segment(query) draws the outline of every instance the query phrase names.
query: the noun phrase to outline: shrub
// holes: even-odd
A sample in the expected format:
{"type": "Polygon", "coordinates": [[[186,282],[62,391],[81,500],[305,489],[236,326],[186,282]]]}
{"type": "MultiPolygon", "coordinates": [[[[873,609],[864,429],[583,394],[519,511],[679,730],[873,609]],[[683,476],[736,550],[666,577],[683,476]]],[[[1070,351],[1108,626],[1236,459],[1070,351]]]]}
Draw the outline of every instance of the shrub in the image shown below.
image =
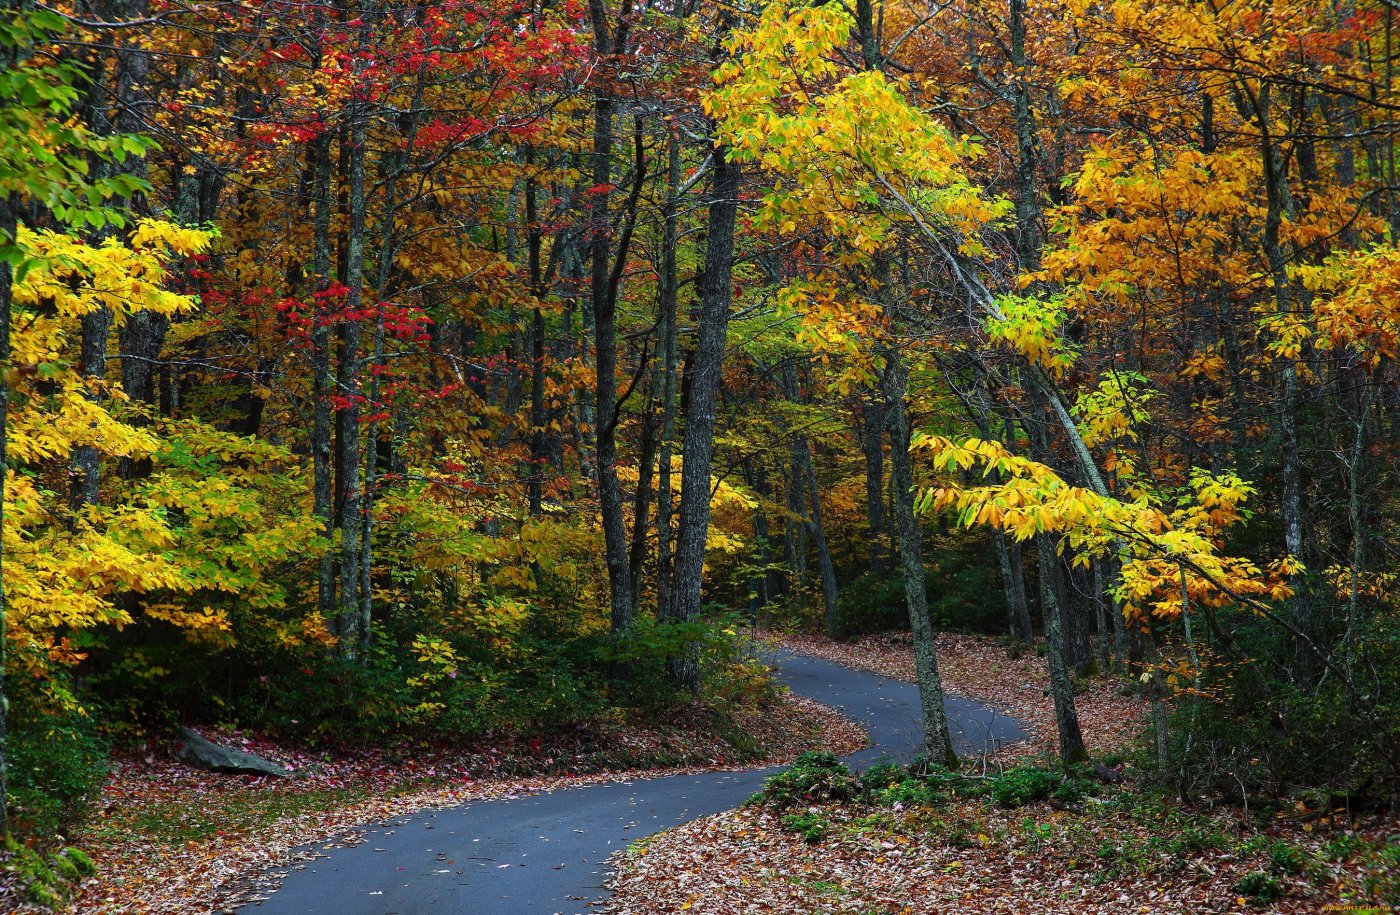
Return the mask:
{"type": "Polygon", "coordinates": [[[1370,857],[1366,874],[1363,880],[1363,888],[1370,898],[1393,909],[1400,906],[1400,835],[1391,835],[1370,857]]]}
{"type": "MultiPolygon", "coordinates": [[[[1000,594],[999,572],[983,537],[960,532],[958,536],[939,539],[936,547],[927,554],[934,558],[927,567],[925,582],[931,620],[937,629],[998,634],[1005,629],[1005,613],[1001,600],[987,600],[988,594],[1000,594]]],[[[849,638],[889,631],[906,631],[909,625],[907,603],[903,575],[893,573],[880,576],[865,574],[842,585],[838,600],[835,638],[849,638]]]]}
{"type": "Polygon", "coordinates": [[[890,787],[902,781],[909,776],[910,772],[904,767],[889,763],[879,763],[869,767],[860,774],[859,779],[863,791],[870,794],[890,787]]]}
{"type": "Polygon", "coordinates": [[[1096,791],[1095,784],[1079,770],[1075,769],[1063,772],[1037,766],[1022,765],[1011,768],[992,781],[990,791],[993,800],[1004,807],[1017,807],[1036,802],[1051,799],[1063,804],[1076,804],[1096,791]]]}
{"type": "Polygon", "coordinates": [[[819,842],[826,834],[829,829],[829,823],[817,813],[809,811],[804,813],[788,814],[782,818],[782,824],[784,828],[800,835],[806,842],[813,843],[819,842]]]}
{"type": "Polygon", "coordinates": [[[1283,895],[1284,885],[1278,878],[1267,872],[1257,870],[1244,874],[1233,888],[1236,893],[1246,897],[1253,903],[1257,905],[1266,905],[1275,901],[1283,895]]]}
{"type": "Polygon", "coordinates": [[[918,807],[928,807],[935,806],[947,799],[948,794],[940,789],[940,785],[905,774],[904,778],[872,793],[872,801],[883,806],[918,807]]]}
{"type": "Polygon", "coordinates": [[[808,751],[798,756],[790,768],[766,780],[758,798],[764,805],[776,810],[784,810],[799,806],[805,807],[828,802],[848,801],[857,797],[860,791],[860,784],[847,768],[830,751],[808,751]]]}
{"type": "Polygon", "coordinates": [[[1282,872],[1290,874],[1300,873],[1305,868],[1306,860],[1304,855],[1299,849],[1280,839],[1271,843],[1268,849],[1269,858],[1273,865],[1282,872]]]}
{"type": "Polygon", "coordinates": [[[95,871],[91,860],[77,848],[66,848],[48,858],[36,849],[21,844],[11,836],[6,836],[0,843],[0,871],[12,874],[19,891],[27,901],[41,908],[60,909],[69,896],[73,885],[95,871]]]}
{"type": "Polygon", "coordinates": [[[108,747],[88,715],[79,710],[72,700],[51,692],[48,696],[32,689],[14,690],[15,700],[11,708],[7,766],[12,823],[17,833],[43,841],[70,830],[85,814],[105,778],[108,747]]]}
{"type": "Polygon", "coordinates": [[[841,587],[838,598],[836,628],[832,635],[837,638],[850,638],[882,632],[908,629],[909,621],[903,576],[897,575],[873,576],[865,574],[841,587]]]}
{"type": "Polygon", "coordinates": [[[1251,809],[1261,809],[1257,799],[1278,799],[1304,785],[1324,789],[1330,798],[1344,798],[1350,808],[1388,802],[1400,777],[1389,748],[1400,745],[1400,653],[1392,649],[1400,638],[1400,613],[1377,613],[1360,625],[1355,636],[1357,681],[1350,685],[1331,675],[1310,683],[1299,674],[1299,650],[1289,634],[1248,614],[1227,615],[1221,624],[1232,632],[1236,650],[1249,660],[1249,676],[1236,676],[1236,665],[1207,665],[1201,687],[1218,701],[1180,704],[1171,721],[1171,767],[1155,773],[1158,780],[1183,794],[1210,792],[1234,801],[1248,795],[1251,809]]]}
{"type": "Polygon", "coordinates": [[[999,805],[1007,807],[1018,807],[1031,803],[1048,799],[1058,786],[1059,779],[1056,773],[1046,769],[1030,766],[1019,766],[1008,770],[993,782],[991,792],[993,798],[999,805]]]}

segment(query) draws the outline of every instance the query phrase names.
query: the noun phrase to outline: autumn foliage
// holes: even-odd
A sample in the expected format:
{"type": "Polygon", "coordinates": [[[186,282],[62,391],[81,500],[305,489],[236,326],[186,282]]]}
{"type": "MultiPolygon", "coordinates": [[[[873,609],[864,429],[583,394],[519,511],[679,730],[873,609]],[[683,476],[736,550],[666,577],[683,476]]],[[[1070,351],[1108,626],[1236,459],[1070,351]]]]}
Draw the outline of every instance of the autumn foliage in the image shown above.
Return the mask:
{"type": "MultiPolygon", "coordinates": [[[[854,633],[900,621],[914,631],[930,751],[947,742],[932,629],[953,625],[1046,642],[1065,762],[1087,755],[1074,718],[1074,678],[1111,671],[1152,704],[1154,758],[1190,790],[1251,794],[1299,781],[1388,796],[1400,778],[1393,413],[1400,334],[1393,3],[1129,1],[916,4],[775,2],[759,7],[477,0],[321,4],[102,2],[6,10],[0,33],[0,302],[4,326],[4,643],[12,752],[30,768],[48,728],[97,744],[161,735],[180,722],[239,725],[305,742],[458,741],[700,702],[747,701],[731,643],[734,613],[854,633]]],[[[54,829],[32,770],[10,772],[17,829],[54,829]]]]}

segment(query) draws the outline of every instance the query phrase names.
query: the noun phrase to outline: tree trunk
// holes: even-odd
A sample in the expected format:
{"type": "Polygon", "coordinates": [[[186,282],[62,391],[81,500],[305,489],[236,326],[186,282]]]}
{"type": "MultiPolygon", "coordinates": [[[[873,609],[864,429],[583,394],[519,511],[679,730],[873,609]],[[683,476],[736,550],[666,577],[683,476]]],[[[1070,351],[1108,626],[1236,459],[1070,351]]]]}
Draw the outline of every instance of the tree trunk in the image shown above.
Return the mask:
{"type": "Polygon", "coordinates": [[[1061,604],[1065,627],[1067,659],[1070,669],[1076,677],[1089,673],[1094,658],[1092,635],[1093,610],[1089,584],[1084,569],[1074,567],[1071,556],[1067,553],[1059,563],[1060,580],[1063,584],[1064,597],[1061,604]]]}
{"type": "Polygon", "coordinates": [[[679,139],[674,131],[668,131],[667,197],[664,203],[660,276],[658,329],[660,356],[658,365],[662,418],[659,446],[657,501],[657,614],[659,620],[669,618],[673,583],[671,560],[673,502],[671,466],[676,417],[678,275],[677,262],[678,227],[682,165],[679,139]]]}
{"type": "Polygon", "coordinates": [[[1008,630],[1012,638],[1026,644],[1031,644],[1033,637],[1026,598],[1019,543],[1008,543],[1008,538],[998,529],[992,529],[991,536],[1000,569],[1008,612],[1008,630]]]}
{"type": "MultiPolygon", "coordinates": [[[[716,413],[732,291],[734,233],[737,216],[741,167],[728,161],[726,148],[717,144],[712,153],[714,165],[711,180],[705,262],[700,279],[696,348],[690,367],[690,389],[686,404],[679,520],[675,558],[672,618],[683,622],[700,619],[704,557],[710,514],[711,465],[713,456],[716,413]]],[[[693,690],[698,688],[698,666],[693,655],[677,659],[672,669],[679,682],[693,690]]]]}
{"type": "Polygon", "coordinates": [[[657,447],[657,426],[653,401],[648,397],[647,408],[643,416],[642,440],[639,454],[638,483],[634,498],[632,537],[629,552],[629,575],[632,586],[631,604],[634,608],[640,606],[640,602],[647,548],[653,478],[657,447]]]}
{"type": "MultiPolygon", "coordinates": [[[[526,214],[527,269],[532,294],[537,304],[532,310],[530,337],[530,461],[528,492],[529,513],[533,519],[542,515],[543,483],[546,460],[545,352],[546,344],[543,312],[538,303],[545,293],[541,262],[542,244],[542,228],[539,223],[536,179],[531,175],[526,178],[525,198],[526,214]]],[[[525,153],[526,165],[534,165],[534,149],[527,146],[525,153]]]]}
{"type": "MultiPolygon", "coordinates": [[[[1280,241],[1280,228],[1289,203],[1286,155],[1276,145],[1271,135],[1270,112],[1270,85],[1260,85],[1257,95],[1251,96],[1260,133],[1267,205],[1263,237],[1263,246],[1271,277],[1277,310],[1280,315],[1292,315],[1292,293],[1286,260],[1280,241]]],[[[1283,356],[1280,374],[1281,408],[1279,412],[1282,489],[1280,511],[1284,529],[1285,548],[1291,556],[1301,561],[1304,554],[1304,522],[1297,414],[1300,407],[1298,373],[1295,359],[1283,356]]],[[[1306,633],[1311,629],[1308,596],[1304,576],[1293,575],[1292,623],[1299,632],[1306,633]]],[[[1298,657],[1304,679],[1310,679],[1313,666],[1311,653],[1299,645],[1298,657]]]]}
{"type": "Polygon", "coordinates": [[[889,570],[885,546],[885,529],[886,525],[884,507],[883,450],[884,410],[878,394],[872,391],[872,396],[866,399],[862,406],[864,414],[861,432],[865,466],[866,499],[869,528],[869,570],[871,575],[876,577],[883,576],[889,570]]]}
{"type": "Polygon", "coordinates": [[[346,288],[345,317],[341,326],[341,347],[338,380],[343,406],[337,411],[337,434],[339,457],[337,479],[340,489],[340,610],[339,633],[341,654],[349,659],[356,656],[359,642],[369,634],[361,631],[362,611],[359,598],[362,488],[360,409],[360,359],[361,325],[359,315],[363,300],[365,221],[366,210],[365,171],[366,114],[361,103],[353,101],[350,115],[348,161],[349,209],[344,270],[346,288]]]}
{"type": "Polygon", "coordinates": [[[1037,161],[1036,124],[1030,102],[1029,64],[1025,51],[1025,39],[1024,0],[1009,0],[1009,33],[1011,49],[1010,62],[1016,72],[1013,88],[1013,105],[1018,151],[1017,171],[1018,179],[1018,198],[1016,202],[1017,226],[1017,253],[1022,269],[1032,269],[1037,262],[1040,248],[1039,207],[1036,175],[1037,161]]]}
{"type": "Polygon", "coordinates": [[[800,436],[794,447],[794,454],[807,488],[809,503],[808,525],[817,553],[819,574],[823,600],[825,627],[828,635],[835,635],[838,627],[838,587],[822,519],[820,493],[817,483],[809,443],[805,436],[800,436]]]}
{"type": "MultiPolygon", "coordinates": [[[[633,611],[627,536],[622,493],[617,471],[616,431],[618,423],[615,300],[610,294],[611,253],[610,194],[612,163],[614,100],[605,88],[596,94],[594,108],[593,167],[589,214],[590,229],[591,291],[596,370],[594,426],[596,443],[595,462],[609,583],[612,631],[621,632],[631,624],[633,611]]],[[[599,55],[611,54],[609,39],[600,38],[599,55]]]]}
{"type": "Polygon", "coordinates": [[[1048,534],[1037,534],[1036,538],[1040,571],[1039,579],[1051,690],[1056,719],[1061,760],[1067,765],[1082,762],[1088,759],[1079,724],[1067,656],[1066,637],[1060,607],[1051,578],[1045,571],[1056,568],[1058,558],[1048,534]]]}
{"type": "MultiPolygon", "coordinates": [[[[331,132],[327,130],[312,142],[309,151],[313,159],[313,196],[315,204],[313,227],[313,324],[310,336],[313,391],[313,415],[310,435],[313,469],[313,512],[321,520],[322,535],[328,544],[333,544],[335,527],[331,452],[332,413],[330,400],[332,389],[330,333],[325,295],[331,284],[330,237],[332,199],[331,188],[331,132]]],[[[328,627],[334,630],[336,626],[336,559],[329,546],[318,562],[318,608],[328,627]]]]}
{"type": "MultiPolygon", "coordinates": [[[[107,348],[113,313],[105,306],[82,316],[80,320],[80,373],[88,387],[85,395],[91,400],[101,400],[100,388],[105,382],[107,363],[107,348]]],[[[70,506],[75,512],[98,503],[99,498],[101,463],[100,453],[96,447],[89,445],[78,445],[72,452],[72,480],[70,498],[70,506]]]]}
{"type": "Polygon", "coordinates": [[[910,434],[906,403],[906,371],[899,351],[886,350],[886,364],[881,376],[891,448],[891,478],[895,493],[894,517],[914,647],[926,753],[935,762],[950,766],[956,764],[956,756],[949,736],[941,679],[938,669],[934,633],[928,608],[920,527],[915,510],[915,499],[912,465],[908,450],[910,434]]]}

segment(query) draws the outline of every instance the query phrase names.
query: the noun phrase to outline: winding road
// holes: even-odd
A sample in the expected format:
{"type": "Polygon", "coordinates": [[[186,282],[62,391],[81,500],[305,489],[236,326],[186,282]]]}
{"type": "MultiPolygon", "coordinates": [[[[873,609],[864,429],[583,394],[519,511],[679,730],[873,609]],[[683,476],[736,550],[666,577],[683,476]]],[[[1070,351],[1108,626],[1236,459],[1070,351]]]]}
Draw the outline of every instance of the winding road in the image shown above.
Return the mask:
{"type": "MultiPolygon", "coordinates": [[[[258,907],[265,915],[419,915],[426,912],[460,915],[575,915],[606,897],[607,857],[630,842],[699,817],[738,806],[779,768],[753,770],[669,776],[564,789],[522,798],[474,802],[448,810],[427,811],[369,831],[362,844],[335,849],[289,875],[278,892],[258,907]]],[[[917,687],[806,656],[783,652],[771,658],[780,678],[793,692],[842,710],[867,728],[871,746],[846,758],[854,766],[911,758],[922,745],[917,687]]],[[[946,702],[951,730],[960,754],[968,756],[1025,736],[1017,721],[972,701],[950,698],[946,702]]]]}

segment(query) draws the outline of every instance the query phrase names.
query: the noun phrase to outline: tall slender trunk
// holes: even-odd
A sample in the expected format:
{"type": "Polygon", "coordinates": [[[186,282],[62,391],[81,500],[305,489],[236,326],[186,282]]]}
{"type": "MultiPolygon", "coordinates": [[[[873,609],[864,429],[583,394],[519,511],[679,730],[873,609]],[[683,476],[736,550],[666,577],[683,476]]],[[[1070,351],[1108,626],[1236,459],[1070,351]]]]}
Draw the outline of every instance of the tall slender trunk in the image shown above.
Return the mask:
{"type": "Polygon", "coordinates": [[[1092,563],[1093,598],[1096,616],[1096,625],[1098,637],[1098,653],[1101,671],[1106,671],[1110,669],[1111,650],[1110,643],[1111,632],[1108,620],[1108,610],[1105,595],[1106,587],[1103,574],[1103,560],[1095,558],[1092,563]]]}
{"type": "Polygon", "coordinates": [[[822,517],[821,500],[809,443],[805,436],[800,436],[794,447],[794,455],[805,483],[808,495],[808,518],[807,525],[817,552],[819,577],[822,593],[825,625],[828,635],[835,635],[839,624],[838,587],[822,517]]]}
{"type": "Polygon", "coordinates": [[[657,448],[657,421],[652,400],[649,396],[647,408],[643,416],[642,440],[639,455],[638,484],[634,495],[633,512],[633,523],[629,553],[629,575],[632,586],[631,604],[634,608],[640,606],[648,539],[653,479],[657,448]]]}
{"type": "Polygon", "coordinates": [[[1036,537],[1040,570],[1040,590],[1052,697],[1055,710],[1060,757],[1067,764],[1082,762],[1088,758],[1078,720],[1067,654],[1066,638],[1060,605],[1051,578],[1045,572],[1056,567],[1058,557],[1048,535],[1039,533],[1036,537]]]}
{"type": "MultiPolygon", "coordinates": [[[[331,284],[330,236],[332,199],[331,186],[331,132],[327,130],[310,144],[309,152],[312,157],[314,213],[313,226],[313,324],[310,337],[313,409],[310,443],[313,467],[313,512],[321,520],[322,536],[333,545],[335,529],[332,469],[331,350],[327,292],[331,284]]],[[[336,558],[329,547],[318,561],[318,610],[331,629],[336,627],[336,558]]]]}
{"type": "MultiPolygon", "coordinates": [[[[1023,554],[1020,542],[1006,536],[1000,529],[993,528],[991,534],[1001,573],[1004,594],[1007,603],[1009,632],[1012,637],[1028,645],[1034,641],[1034,630],[1030,615],[1025,583],[1023,554]]],[[[994,414],[979,391],[975,418],[983,436],[989,438],[993,435],[992,418],[994,414]]],[[[1002,438],[1005,443],[1014,445],[1015,433],[1012,420],[1007,416],[1003,427],[1002,438]]],[[[993,474],[994,481],[1000,481],[1000,474],[993,474]]]]}
{"type": "MultiPolygon", "coordinates": [[[[618,414],[617,391],[616,311],[614,298],[610,293],[611,256],[612,252],[610,205],[615,102],[607,86],[596,91],[594,107],[593,157],[589,213],[591,272],[591,301],[593,321],[596,372],[594,420],[596,446],[595,461],[610,594],[611,623],[614,633],[626,629],[632,621],[632,589],[622,493],[616,467],[618,414]]],[[[607,59],[614,51],[600,2],[595,2],[594,24],[598,55],[607,59]]]]}
{"type": "Polygon", "coordinates": [[[1023,574],[1020,568],[1020,545],[1015,543],[1016,556],[1013,562],[1012,545],[999,529],[992,529],[991,536],[994,549],[998,560],[1008,612],[1008,631],[1013,639],[1028,644],[1034,639],[1030,625],[1023,574]]]}
{"type": "Polygon", "coordinates": [[[754,531],[758,546],[758,559],[763,572],[760,579],[759,606],[766,606],[782,594],[782,579],[773,562],[770,526],[767,511],[768,501],[771,495],[763,463],[758,460],[751,460],[752,472],[752,487],[758,502],[754,512],[754,531]]]}
{"type": "MultiPolygon", "coordinates": [[[[112,312],[105,306],[81,316],[80,322],[80,373],[88,387],[85,395],[92,400],[102,400],[101,387],[104,383],[107,367],[107,349],[112,321],[112,312]]],[[[71,463],[72,474],[70,506],[74,511],[97,504],[99,499],[101,468],[100,451],[93,445],[81,445],[73,449],[71,463]]]]}
{"type": "MultiPolygon", "coordinates": [[[[719,387],[724,355],[732,291],[733,251],[741,172],[738,164],[729,162],[726,149],[717,143],[713,152],[705,262],[700,279],[696,348],[689,367],[690,387],[686,404],[682,474],[671,617],[685,622],[700,619],[704,557],[710,514],[710,480],[719,387]]],[[[677,659],[672,671],[680,682],[692,689],[698,688],[698,668],[693,654],[677,659]]]]}
{"type": "Polygon", "coordinates": [[[1083,569],[1075,567],[1068,552],[1059,562],[1059,578],[1063,585],[1063,597],[1061,605],[1065,625],[1066,647],[1066,659],[1074,675],[1081,676],[1088,672],[1093,662],[1092,626],[1093,614],[1091,588],[1083,569]]]}
{"type": "MultiPolygon", "coordinates": [[[[1282,222],[1290,205],[1286,157],[1271,135],[1270,86],[1266,82],[1251,97],[1260,137],[1267,205],[1263,236],[1263,247],[1271,278],[1278,314],[1293,315],[1292,290],[1280,237],[1282,222]]],[[[1286,551],[1300,561],[1304,555],[1304,511],[1302,501],[1302,476],[1297,415],[1300,408],[1298,371],[1295,358],[1283,357],[1280,371],[1281,407],[1279,414],[1282,490],[1280,508],[1286,551]]],[[[1309,604],[1304,577],[1300,574],[1293,577],[1294,594],[1291,609],[1294,627],[1305,634],[1311,629],[1309,604]]],[[[1313,668],[1311,653],[1300,648],[1297,655],[1306,679],[1313,668]]]]}
{"type": "MultiPolygon", "coordinates": [[[[379,414],[389,412],[386,405],[381,405],[382,389],[381,375],[386,367],[386,324],[383,306],[377,308],[370,388],[367,401],[375,418],[368,423],[365,434],[364,484],[361,511],[361,534],[359,554],[360,633],[365,644],[371,639],[374,610],[372,573],[373,565],[375,502],[378,496],[380,452],[379,414]]],[[[374,288],[378,303],[387,302],[396,246],[395,228],[398,211],[398,182],[413,154],[416,138],[417,120],[409,119],[407,126],[404,150],[385,155],[382,168],[385,173],[383,215],[380,227],[380,246],[374,288]]],[[[388,454],[384,462],[392,474],[395,452],[392,439],[400,431],[396,428],[390,433],[388,454]]],[[[421,100],[424,73],[421,69],[411,108],[416,110],[421,100]]],[[[396,422],[406,422],[406,414],[399,413],[396,422]]]]}
{"type": "MultiPolygon", "coordinates": [[[[154,412],[155,396],[153,381],[155,364],[159,358],[169,326],[169,318],[150,311],[140,311],[128,316],[118,333],[122,382],[124,391],[129,398],[154,412]]],[[[147,98],[145,86],[149,69],[149,57],[145,49],[122,47],[116,54],[117,67],[115,93],[118,106],[114,126],[117,133],[137,133],[144,125],[137,109],[147,98]]],[[[149,476],[151,465],[150,459],[134,460],[125,457],[120,463],[120,473],[126,478],[149,476]]],[[[147,7],[145,0],[120,3],[119,18],[139,18],[145,15],[147,7]]],[[[146,178],[147,164],[144,156],[134,156],[127,159],[121,168],[137,177],[146,178]]],[[[147,421],[145,416],[136,413],[131,420],[132,425],[145,426],[147,421]]]]}
{"type": "MultiPolygon", "coordinates": [[[[1068,764],[1084,761],[1087,755],[1078,721],[1071,676],[1068,640],[1056,583],[1060,575],[1060,559],[1049,534],[1036,534],[1038,579],[1052,699],[1054,704],[1061,759],[1068,764]]],[[[1044,463],[1051,459],[1047,419],[1033,412],[1023,420],[1034,458],[1044,463]]],[[[1043,389],[1035,390],[1032,405],[1039,410],[1046,405],[1043,389]]]]}
{"type": "MultiPolygon", "coordinates": [[[[546,460],[545,353],[546,343],[543,311],[538,303],[545,293],[541,262],[543,237],[539,219],[537,199],[537,182],[533,174],[526,177],[525,194],[526,220],[527,270],[532,295],[537,302],[532,311],[530,334],[530,461],[528,492],[529,515],[535,519],[542,514],[543,484],[546,460]]],[[[525,157],[526,166],[534,165],[534,148],[526,146],[525,157]]]]}
{"type": "Polygon", "coordinates": [[[921,535],[915,504],[914,482],[909,448],[910,432],[906,402],[906,369],[898,350],[888,349],[881,377],[891,449],[891,478],[894,491],[894,526],[897,534],[916,663],[916,674],[919,686],[925,749],[932,760],[949,766],[957,761],[948,730],[941,679],[938,668],[934,632],[928,607],[921,535]]]}
{"type": "Polygon", "coordinates": [[[1026,32],[1024,14],[1024,0],[1009,0],[1009,33],[1011,48],[1011,65],[1016,74],[1012,90],[1018,154],[1017,168],[1018,184],[1018,198],[1016,202],[1018,258],[1023,269],[1031,269],[1038,260],[1040,247],[1039,208],[1036,171],[1037,161],[1036,124],[1030,102],[1029,64],[1025,49],[1026,32]]]}
{"type": "Polygon", "coordinates": [[[660,356],[657,366],[662,412],[659,448],[657,500],[657,617],[661,619],[669,618],[672,589],[672,458],[676,416],[678,280],[677,254],[681,177],[681,149],[679,139],[674,130],[668,130],[667,196],[664,204],[660,274],[658,331],[660,356]]]}
{"type": "MultiPolygon", "coordinates": [[[[107,370],[107,351],[113,319],[112,311],[104,305],[80,317],[80,340],[79,373],[86,387],[84,397],[97,403],[105,399],[102,392],[107,370]]],[[[101,453],[95,445],[81,444],[73,449],[70,462],[70,483],[69,504],[74,513],[98,503],[101,477],[101,453]]],[[[107,107],[107,55],[99,52],[88,63],[88,95],[81,115],[94,134],[104,136],[116,133],[116,126],[107,107]]],[[[90,158],[92,175],[101,178],[111,177],[117,170],[115,163],[93,154],[90,158]]],[[[114,234],[115,226],[105,226],[92,233],[89,240],[95,247],[114,234]]],[[[119,14],[112,3],[101,0],[93,6],[96,14],[103,18],[119,14]]]]}
{"type": "Polygon", "coordinates": [[[807,481],[799,460],[795,444],[789,456],[789,485],[787,491],[787,505],[789,516],[790,567],[795,584],[800,589],[805,589],[808,569],[808,559],[807,536],[810,528],[800,521],[805,515],[807,481]]]}
{"type": "Polygon", "coordinates": [[[867,515],[869,527],[869,569],[871,576],[883,576],[889,567],[885,546],[885,528],[883,462],[884,408],[877,392],[872,391],[871,396],[864,401],[862,408],[864,415],[861,432],[865,469],[867,515]]]}
{"type": "Polygon", "coordinates": [[[343,404],[337,413],[338,466],[337,479],[340,489],[340,559],[339,632],[341,653],[346,657],[355,658],[359,642],[369,634],[361,632],[362,612],[359,599],[362,489],[360,409],[360,364],[361,326],[359,314],[363,302],[366,210],[365,173],[366,113],[362,102],[354,100],[351,104],[348,135],[348,199],[349,213],[345,251],[346,316],[341,326],[341,348],[338,378],[339,394],[343,404]]]}

